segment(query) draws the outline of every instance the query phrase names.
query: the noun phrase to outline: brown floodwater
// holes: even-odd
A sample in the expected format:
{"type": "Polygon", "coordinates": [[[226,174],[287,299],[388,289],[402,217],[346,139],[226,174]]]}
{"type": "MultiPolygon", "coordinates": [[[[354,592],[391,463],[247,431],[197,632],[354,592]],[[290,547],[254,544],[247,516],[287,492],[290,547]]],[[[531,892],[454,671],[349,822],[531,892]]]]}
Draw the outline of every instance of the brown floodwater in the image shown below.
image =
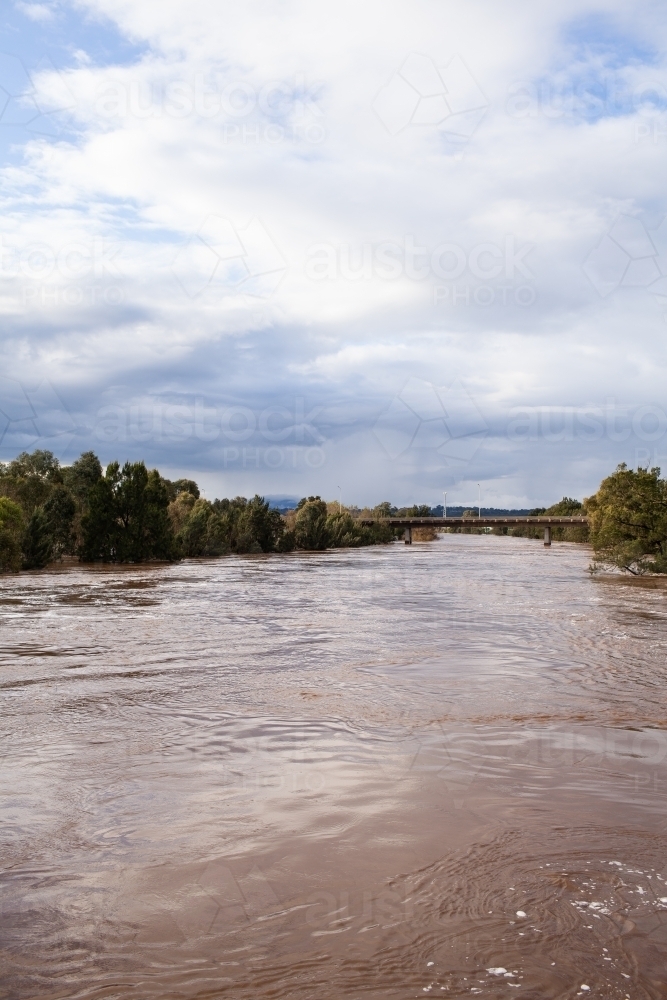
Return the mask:
{"type": "Polygon", "coordinates": [[[661,583],[590,577],[587,547],[499,537],[447,535],[432,543],[282,556],[251,556],[165,566],[50,571],[0,579],[1,826],[0,831],[0,996],[7,998],[250,998],[254,1000],[424,997],[653,998],[667,997],[667,591],[661,583]]]}

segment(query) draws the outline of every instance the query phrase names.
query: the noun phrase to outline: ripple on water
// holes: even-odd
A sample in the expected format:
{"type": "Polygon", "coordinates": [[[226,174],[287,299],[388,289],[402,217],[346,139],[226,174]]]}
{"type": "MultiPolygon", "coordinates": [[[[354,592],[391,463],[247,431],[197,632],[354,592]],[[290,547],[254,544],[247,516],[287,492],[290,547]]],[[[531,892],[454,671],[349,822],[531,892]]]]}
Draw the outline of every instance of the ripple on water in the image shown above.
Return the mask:
{"type": "Polygon", "coordinates": [[[448,536],[433,544],[278,557],[248,557],[179,565],[32,574],[0,579],[0,695],[2,736],[0,862],[0,995],[11,997],[230,997],[279,1000],[443,996],[647,998],[667,997],[665,782],[667,778],[666,676],[667,596],[664,586],[591,579],[584,547],[494,537],[448,536]]]}

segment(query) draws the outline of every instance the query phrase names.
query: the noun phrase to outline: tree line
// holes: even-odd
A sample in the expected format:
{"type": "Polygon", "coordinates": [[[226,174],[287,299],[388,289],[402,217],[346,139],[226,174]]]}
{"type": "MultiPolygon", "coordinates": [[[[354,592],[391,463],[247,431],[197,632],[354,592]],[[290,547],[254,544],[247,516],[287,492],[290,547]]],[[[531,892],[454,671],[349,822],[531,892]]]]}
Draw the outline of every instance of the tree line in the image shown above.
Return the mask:
{"type": "Polygon", "coordinates": [[[141,462],[110,463],[104,471],[96,454],[86,451],[71,466],[62,466],[50,451],[37,450],[30,454],[24,452],[10,463],[0,463],[0,572],[40,568],[66,557],[77,557],[81,562],[136,563],[154,560],[173,561],[185,557],[221,556],[230,553],[288,552],[297,549],[316,550],[384,543],[394,539],[394,531],[387,525],[360,526],[345,510],[333,509],[318,497],[303,498],[292,515],[285,518],[258,494],[250,500],[243,497],[210,501],[203,498],[195,481],[187,479],[170,481],[141,462]]]}
{"type": "MultiPolygon", "coordinates": [[[[136,563],[154,560],[174,561],[184,557],[211,557],[234,553],[263,553],[363,546],[391,542],[398,534],[385,520],[392,516],[430,516],[428,504],[398,509],[386,501],[370,509],[353,513],[316,495],[304,498],[284,516],[260,496],[206,501],[193,479],[170,481],[141,462],[110,463],[104,471],[96,454],[86,451],[71,466],[62,466],[50,451],[37,450],[0,465],[0,572],[39,568],[69,556],[85,562],[136,563]],[[360,518],[372,516],[378,519],[373,525],[360,525],[360,518]]],[[[661,477],[659,468],[631,470],[623,463],[600,486],[596,493],[582,502],[566,497],[551,507],[533,509],[531,515],[588,515],[588,526],[553,527],[554,540],[589,541],[594,553],[593,571],[611,568],[637,575],[667,572],[667,481],[661,477]]],[[[521,527],[493,531],[541,538],[541,529],[521,527]]],[[[451,530],[474,531],[475,510],[466,511],[472,527],[451,530]]]]}
{"type": "MultiPolygon", "coordinates": [[[[527,516],[581,516],[587,513],[584,502],[568,497],[563,497],[560,501],[547,508],[533,508],[527,516]]],[[[551,528],[553,541],[590,542],[590,534],[588,525],[577,525],[561,526],[557,525],[551,528]]],[[[513,536],[541,539],[543,535],[543,529],[539,527],[518,526],[509,530],[513,536]]],[[[501,533],[508,533],[508,528],[500,528],[495,530],[501,533]]]]}
{"type": "Polygon", "coordinates": [[[616,471],[602,482],[596,494],[585,501],[585,511],[589,518],[589,529],[595,557],[591,570],[596,571],[613,568],[635,575],[667,574],[667,480],[661,478],[659,468],[631,470],[623,463],[617,467],[616,471]]]}
{"type": "MultiPolygon", "coordinates": [[[[661,477],[660,467],[632,470],[622,462],[613,473],[602,481],[596,493],[581,502],[567,497],[548,508],[537,508],[530,511],[530,516],[587,516],[589,524],[580,526],[553,526],[552,539],[559,540],[591,543],[594,556],[590,571],[618,570],[636,576],[651,574],[667,574],[667,480],[661,477]]],[[[541,537],[543,529],[524,526],[509,529],[499,528],[493,531],[526,537],[541,537]]],[[[475,511],[467,511],[473,525],[475,511]]]]}

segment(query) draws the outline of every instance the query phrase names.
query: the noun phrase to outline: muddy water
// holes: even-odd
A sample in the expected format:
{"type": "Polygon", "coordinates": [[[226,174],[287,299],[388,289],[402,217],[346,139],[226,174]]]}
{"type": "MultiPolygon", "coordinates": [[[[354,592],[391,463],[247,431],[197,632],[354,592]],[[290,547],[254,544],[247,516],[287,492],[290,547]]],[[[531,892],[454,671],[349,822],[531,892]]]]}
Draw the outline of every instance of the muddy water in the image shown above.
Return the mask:
{"type": "Polygon", "coordinates": [[[0,996],[11,998],[400,998],[429,996],[659,998],[667,995],[667,591],[662,586],[589,578],[585,548],[495,537],[447,536],[434,543],[282,557],[244,557],[166,567],[50,572],[0,580],[1,827],[0,832],[0,996]]]}

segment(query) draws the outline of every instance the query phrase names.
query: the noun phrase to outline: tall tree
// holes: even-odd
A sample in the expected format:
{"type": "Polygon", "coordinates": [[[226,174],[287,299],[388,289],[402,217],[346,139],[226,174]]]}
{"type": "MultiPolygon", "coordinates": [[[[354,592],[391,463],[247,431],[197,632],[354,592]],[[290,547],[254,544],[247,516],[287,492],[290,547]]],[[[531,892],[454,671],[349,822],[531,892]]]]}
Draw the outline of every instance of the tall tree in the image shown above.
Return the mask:
{"type": "Polygon", "coordinates": [[[61,470],[64,483],[81,506],[87,506],[88,495],[102,476],[102,468],[98,457],[91,451],[83,453],[72,465],[61,470]]]}
{"type": "Polygon", "coordinates": [[[106,562],[117,561],[117,535],[119,527],[117,522],[115,500],[111,478],[109,472],[113,465],[118,469],[118,463],[112,463],[107,470],[107,474],[98,480],[88,494],[87,509],[82,518],[82,537],[79,553],[83,562],[106,562]]]}
{"type": "Polygon", "coordinates": [[[297,547],[308,550],[325,550],[328,544],[327,523],[327,505],[318,495],[299,500],[295,522],[295,535],[297,547]]]}
{"type": "Polygon", "coordinates": [[[582,513],[583,505],[581,501],[567,497],[563,497],[560,501],[542,512],[554,516],[575,516],[582,513]]]}
{"type": "Polygon", "coordinates": [[[0,465],[0,493],[19,503],[28,518],[36,508],[45,502],[54,486],[63,482],[58,460],[50,451],[37,450],[30,454],[23,452],[10,463],[0,465]]]}
{"type": "Polygon", "coordinates": [[[660,468],[631,470],[623,463],[617,467],[616,471],[602,482],[596,494],[585,501],[585,508],[589,517],[590,535],[596,559],[593,568],[614,567],[635,575],[650,573],[667,573],[667,482],[660,478],[660,468]]]}
{"type": "Polygon", "coordinates": [[[168,513],[169,500],[166,487],[157,470],[148,471],[143,462],[126,463],[121,470],[118,462],[111,462],[104,475],[95,485],[89,495],[88,511],[82,519],[83,539],[80,555],[84,561],[141,562],[147,559],[161,559],[170,560],[176,557],[175,539],[168,513]]]}
{"type": "Polygon", "coordinates": [[[200,498],[200,491],[198,485],[194,480],[184,479],[180,479],[176,481],[171,481],[164,479],[163,481],[165,484],[170,503],[172,502],[180,495],[184,493],[188,493],[196,499],[200,498]]]}
{"type": "Polygon", "coordinates": [[[43,508],[37,507],[31,515],[27,525],[23,541],[23,569],[40,569],[45,567],[51,559],[53,546],[47,518],[43,508]]]}
{"type": "Polygon", "coordinates": [[[407,509],[406,517],[427,517],[431,516],[431,508],[427,503],[422,505],[415,505],[407,509]]]}
{"type": "Polygon", "coordinates": [[[210,502],[202,498],[195,500],[191,494],[180,493],[169,509],[171,519],[174,524],[180,523],[177,538],[185,557],[205,557],[218,556],[230,551],[229,526],[224,516],[219,513],[210,502]]]}
{"type": "Polygon", "coordinates": [[[143,534],[141,540],[145,554],[142,558],[149,558],[170,561],[176,558],[176,546],[173,532],[168,514],[169,499],[165,483],[156,469],[149,471],[143,493],[142,503],[145,504],[143,534]]]}
{"type": "Polygon", "coordinates": [[[52,553],[53,558],[60,559],[63,554],[72,554],[74,546],[73,525],[76,512],[76,503],[68,489],[62,485],[58,485],[52,490],[51,494],[42,507],[46,520],[47,528],[51,539],[52,553]]]}
{"type": "Polygon", "coordinates": [[[22,510],[17,503],[4,496],[0,496],[0,572],[18,572],[21,565],[21,545],[24,523],[22,510]]]}
{"type": "Polygon", "coordinates": [[[241,544],[237,543],[237,550],[268,552],[274,552],[284,530],[284,523],[279,512],[271,509],[269,504],[262,496],[256,495],[249,501],[240,515],[238,525],[238,537],[241,544]]]}
{"type": "Polygon", "coordinates": [[[327,517],[326,526],[327,540],[329,545],[335,548],[348,547],[356,547],[362,544],[362,535],[348,511],[337,511],[327,517]]]}

